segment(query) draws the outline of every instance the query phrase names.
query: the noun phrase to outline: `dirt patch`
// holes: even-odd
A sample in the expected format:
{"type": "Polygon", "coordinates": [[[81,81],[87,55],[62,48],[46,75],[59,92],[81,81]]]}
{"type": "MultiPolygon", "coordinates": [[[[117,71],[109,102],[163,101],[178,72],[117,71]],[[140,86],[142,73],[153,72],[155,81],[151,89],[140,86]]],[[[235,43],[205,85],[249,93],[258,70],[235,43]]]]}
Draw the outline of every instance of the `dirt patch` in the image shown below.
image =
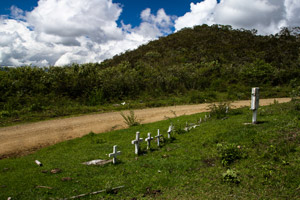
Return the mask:
{"type": "MultiPolygon", "coordinates": [[[[120,112],[109,112],[111,113],[94,114],[82,116],[63,119],[58,119],[27,124],[8,127],[0,128],[0,159],[15,156],[22,156],[33,152],[43,147],[48,146],[67,140],[83,136],[92,131],[96,133],[101,133],[117,129],[122,129],[126,127],[120,114],[120,112]]],[[[169,117],[174,117],[174,112],[177,116],[194,114],[196,113],[207,112],[210,104],[201,104],[197,105],[189,105],[155,108],[136,110],[134,111],[136,116],[140,119],[142,123],[149,123],[163,120],[169,117]]],[[[264,99],[260,100],[260,105],[268,105],[274,103],[274,100],[278,101],[280,103],[287,102],[291,100],[290,98],[276,98],[278,99],[264,99]]],[[[246,100],[247,101],[237,101],[230,104],[235,108],[246,106],[250,106],[250,101],[246,100]]],[[[128,114],[129,110],[122,113],[128,114]]]]}

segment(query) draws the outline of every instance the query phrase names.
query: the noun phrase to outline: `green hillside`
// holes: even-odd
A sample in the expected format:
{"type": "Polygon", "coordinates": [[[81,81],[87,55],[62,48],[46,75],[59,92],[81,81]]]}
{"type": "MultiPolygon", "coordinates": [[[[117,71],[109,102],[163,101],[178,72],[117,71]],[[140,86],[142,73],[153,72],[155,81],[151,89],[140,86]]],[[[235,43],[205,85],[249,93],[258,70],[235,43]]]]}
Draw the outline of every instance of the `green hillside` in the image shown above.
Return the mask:
{"type": "Polygon", "coordinates": [[[280,97],[294,95],[298,95],[300,83],[300,47],[299,28],[289,29],[283,28],[281,32],[275,35],[263,36],[256,35],[255,30],[235,30],[229,26],[215,25],[209,26],[204,25],[184,29],[168,36],[150,42],[146,45],[142,45],[138,49],[124,53],[101,63],[73,64],[69,66],[40,68],[29,66],[14,68],[0,67],[0,127],[18,121],[35,120],[102,110],[124,109],[111,105],[125,101],[130,103],[130,108],[138,108],[156,106],[242,99],[249,98],[250,87],[261,87],[261,97],[280,97]]]}
{"type": "Polygon", "coordinates": [[[251,112],[248,107],[236,110],[230,110],[226,115],[221,104],[215,107],[210,118],[204,121],[204,117],[207,113],[178,117],[150,124],[135,126],[128,129],[99,134],[91,133],[83,137],[63,142],[40,150],[34,154],[18,158],[0,159],[0,199],[7,199],[11,197],[18,200],[29,199],[61,199],[102,190],[100,194],[89,195],[79,199],[124,199],[128,200],[145,199],[202,199],[249,199],[281,200],[285,199],[294,200],[299,199],[300,191],[300,120],[300,100],[293,100],[292,102],[281,104],[275,103],[270,106],[258,108],[258,125],[244,124],[251,121],[251,112]],[[140,131],[140,137],[145,139],[149,131],[155,136],[158,128],[165,139],[160,143],[162,147],[157,147],[156,141],[152,141],[152,150],[147,150],[145,141],[140,145],[142,152],[138,157],[134,153],[134,147],[130,142],[135,139],[135,132],[140,131]],[[103,166],[86,166],[81,163],[96,159],[109,159],[107,154],[111,153],[114,145],[118,145],[118,150],[122,152],[118,157],[118,164],[114,165],[110,163],[103,166]],[[201,116],[203,122],[188,132],[184,131],[186,124],[196,123],[201,116]],[[167,139],[167,131],[171,121],[175,127],[172,133],[173,140],[167,139]],[[41,167],[36,164],[35,159],[43,163],[41,167]],[[112,188],[125,186],[117,191],[112,188]]]}

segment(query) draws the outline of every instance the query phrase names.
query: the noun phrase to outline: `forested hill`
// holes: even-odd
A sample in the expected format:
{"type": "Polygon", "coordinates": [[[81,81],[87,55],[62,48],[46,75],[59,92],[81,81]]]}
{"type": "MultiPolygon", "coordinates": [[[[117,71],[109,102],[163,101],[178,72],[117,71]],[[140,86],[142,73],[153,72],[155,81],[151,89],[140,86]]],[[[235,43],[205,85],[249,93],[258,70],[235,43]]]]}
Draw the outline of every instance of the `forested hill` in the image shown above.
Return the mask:
{"type": "Polygon", "coordinates": [[[298,27],[291,30],[284,28],[277,35],[263,36],[256,35],[256,30],[247,30],[243,29],[237,30],[232,29],[231,26],[215,25],[209,26],[203,25],[192,28],[186,28],[176,33],[149,43],[140,47],[136,50],[119,55],[105,62],[106,66],[113,66],[119,64],[124,61],[129,61],[132,66],[147,64],[155,67],[176,65],[180,64],[216,62],[220,64],[229,64],[235,67],[241,67],[246,64],[252,63],[259,60],[270,64],[278,69],[290,69],[299,66],[299,47],[300,39],[299,35],[300,31],[298,27]]]}
{"type": "MultiPolygon", "coordinates": [[[[235,30],[228,26],[215,25],[209,26],[204,25],[184,29],[175,33],[151,42],[136,49],[114,57],[101,63],[73,64],[69,66],[40,68],[31,66],[14,68],[0,67],[0,117],[10,116],[21,113],[49,111],[53,105],[61,113],[61,108],[72,105],[89,106],[109,104],[126,100],[133,100],[137,102],[166,99],[177,98],[178,103],[198,103],[206,101],[244,99],[249,97],[250,87],[262,87],[262,97],[281,96],[286,96],[292,93],[297,93],[300,85],[300,45],[299,28],[289,29],[283,28],[281,32],[275,35],[265,36],[256,35],[255,30],[235,30]]],[[[64,113],[54,115],[66,115],[64,113]]]]}

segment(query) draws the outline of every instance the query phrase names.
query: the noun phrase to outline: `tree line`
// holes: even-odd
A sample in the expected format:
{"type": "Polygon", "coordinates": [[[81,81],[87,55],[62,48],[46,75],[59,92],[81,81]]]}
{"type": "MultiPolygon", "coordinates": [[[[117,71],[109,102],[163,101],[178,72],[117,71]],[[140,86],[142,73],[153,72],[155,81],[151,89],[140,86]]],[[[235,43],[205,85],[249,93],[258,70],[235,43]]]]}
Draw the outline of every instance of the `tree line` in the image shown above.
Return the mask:
{"type": "Polygon", "coordinates": [[[158,99],[163,96],[182,94],[183,95],[192,91],[214,91],[232,94],[232,99],[243,98],[236,95],[254,86],[275,89],[279,91],[283,88],[294,88],[300,86],[300,58],[299,54],[300,46],[299,28],[283,28],[278,34],[265,36],[257,35],[255,30],[234,29],[230,26],[216,25],[203,25],[184,29],[178,32],[143,45],[135,50],[126,52],[100,63],[75,64],[59,67],[51,66],[42,68],[30,66],[16,67],[0,67],[0,110],[9,111],[26,109],[38,112],[43,106],[58,105],[64,106],[64,102],[76,102],[83,105],[91,106],[114,102],[126,99],[138,99],[145,96],[151,96],[158,99]]]}

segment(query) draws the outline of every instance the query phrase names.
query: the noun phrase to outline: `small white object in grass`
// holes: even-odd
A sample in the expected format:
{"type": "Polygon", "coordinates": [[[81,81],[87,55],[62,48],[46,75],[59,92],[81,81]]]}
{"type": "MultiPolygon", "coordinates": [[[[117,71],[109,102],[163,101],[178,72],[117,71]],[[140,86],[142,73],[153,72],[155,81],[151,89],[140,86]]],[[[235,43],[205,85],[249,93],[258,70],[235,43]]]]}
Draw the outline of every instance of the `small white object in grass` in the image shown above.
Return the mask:
{"type": "Polygon", "coordinates": [[[136,139],[134,140],[132,140],[132,144],[136,145],[135,146],[135,154],[137,154],[138,156],[139,152],[139,145],[143,140],[143,138],[140,138],[140,132],[136,132],[136,139]]]}
{"type": "Polygon", "coordinates": [[[155,136],[157,139],[157,145],[159,148],[160,144],[160,137],[162,137],[162,135],[160,135],[160,130],[158,128],[158,132],[157,136],[155,136]]]}
{"type": "Polygon", "coordinates": [[[229,108],[230,107],[226,106],[226,115],[228,112],[229,108]]]}
{"type": "Polygon", "coordinates": [[[126,103],[127,102],[124,102],[120,104],[124,106],[126,103]]]}
{"type": "Polygon", "coordinates": [[[117,160],[116,158],[118,158],[116,157],[122,153],[119,151],[117,151],[117,145],[114,145],[113,148],[113,153],[111,153],[110,152],[109,157],[113,157],[113,164],[116,164],[117,160]]]}
{"type": "Polygon", "coordinates": [[[200,118],[199,123],[200,125],[202,122],[202,118],[200,118]]]}
{"type": "Polygon", "coordinates": [[[11,196],[10,198],[9,196],[7,200],[12,200],[11,196]]]}
{"type": "Polygon", "coordinates": [[[82,164],[87,165],[104,165],[108,163],[110,163],[114,160],[106,160],[96,159],[98,160],[94,160],[82,163],[82,164]]]}
{"type": "Polygon", "coordinates": [[[153,140],[153,137],[151,137],[151,133],[148,133],[148,137],[146,138],[145,139],[146,143],[147,141],[147,149],[150,149],[151,147],[151,140],[153,140]]]}
{"type": "Polygon", "coordinates": [[[36,160],[35,159],[35,163],[40,166],[44,166],[43,165],[40,161],[36,160]]]}
{"type": "Polygon", "coordinates": [[[199,125],[194,125],[193,128],[199,127],[199,125]]]}

